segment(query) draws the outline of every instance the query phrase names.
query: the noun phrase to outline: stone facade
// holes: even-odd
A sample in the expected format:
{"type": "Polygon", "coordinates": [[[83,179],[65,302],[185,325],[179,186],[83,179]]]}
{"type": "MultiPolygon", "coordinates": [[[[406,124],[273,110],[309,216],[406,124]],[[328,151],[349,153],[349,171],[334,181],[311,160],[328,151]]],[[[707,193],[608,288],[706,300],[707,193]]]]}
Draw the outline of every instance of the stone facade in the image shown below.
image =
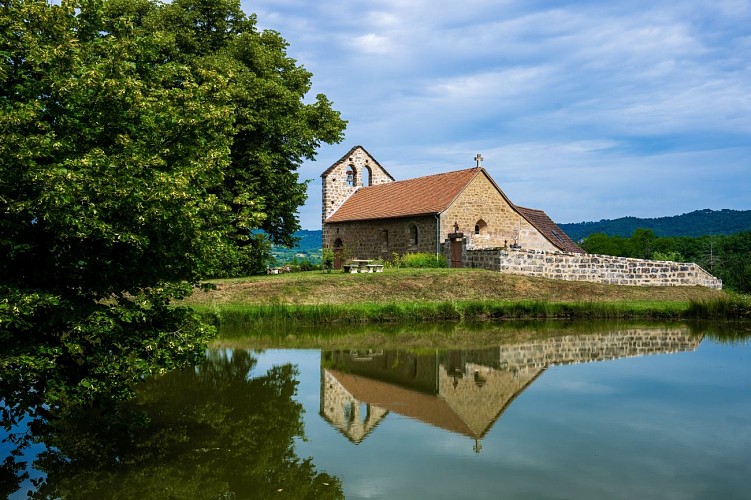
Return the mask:
{"type": "Polygon", "coordinates": [[[603,361],[617,358],[636,357],[647,355],[695,351],[703,338],[695,336],[685,329],[669,328],[657,328],[655,329],[630,329],[579,336],[563,336],[521,344],[500,346],[499,351],[500,368],[508,370],[520,371],[538,368],[546,368],[552,365],[564,365],[603,361]]]}
{"type": "Polygon", "coordinates": [[[359,187],[364,187],[395,181],[363,148],[355,148],[350,154],[342,158],[325,172],[322,176],[322,203],[322,222],[329,218],[359,187]]]}
{"type": "Polygon", "coordinates": [[[498,248],[472,249],[464,245],[462,256],[463,267],[471,267],[516,274],[573,281],[583,281],[610,284],[640,286],[703,286],[714,289],[722,289],[722,281],[708,273],[696,264],[649,260],[589,254],[573,254],[558,252],[544,252],[532,250],[515,250],[507,248],[498,248]]]}
{"type": "Polygon", "coordinates": [[[320,406],[320,415],[326,419],[329,423],[354,443],[359,444],[378,424],[388,414],[388,410],[366,402],[359,401],[346,391],[332,373],[327,370],[322,370],[321,379],[320,406]]]}
{"type": "Polygon", "coordinates": [[[333,248],[342,245],[345,258],[357,258],[390,260],[394,253],[401,255],[408,253],[436,253],[436,217],[428,216],[338,223],[324,225],[323,244],[325,248],[333,248]]]}
{"type": "Polygon", "coordinates": [[[540,232],[518,213],[508,199],[484,172],[472,180],[461,194],[441,215],[441,241],[445,240],[449,233],[460,232],[466,235],[471,246],[478,247],[497,247],[516,243],[526,248],[554,251],[556,247],[549,242],[540,232]],[[458,231],[455,231],[454,223],[458,225],[458,231]]]}
{"type": "Polygon", "coordinates": [[[483,169],[477,169],[477,173],[442,212],[429,215],[337,222],[326,222],[357,190],[367,186],[394,182],[394,178],[361,147],[356,147],[322,174],[322,192],[323,248],[343,248],[344,258],[377,259],[391,259],[392,255],[419,252],[440,254],[442,250],[439,244],[459,227],[458,232],[464,232],[473,247],[490,247],[515,244],[528,248],[553,251],[557,248],[519,212],[483,169]]]}

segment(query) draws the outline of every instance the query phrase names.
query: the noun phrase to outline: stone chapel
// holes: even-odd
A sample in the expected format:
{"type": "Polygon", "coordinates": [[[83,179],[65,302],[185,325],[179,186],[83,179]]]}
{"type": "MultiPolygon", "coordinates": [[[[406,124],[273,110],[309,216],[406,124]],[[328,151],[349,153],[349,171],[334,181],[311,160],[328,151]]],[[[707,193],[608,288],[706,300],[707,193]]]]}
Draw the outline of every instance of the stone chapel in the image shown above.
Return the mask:
{"type": "Polygon", "coordinates": [[[322,174],[322,197],[323,247],[334,250],[337,255],[344,250],[348,257],[362,259],[390,259],[393,253],[400,254],[421,252],[438,254],[443,252],[442,244],[450,237],[462,236],[468,248],[496,248],[501,247],[552,252],[585,253],[542,211],[514,205],[482,166],[478,154],[477,167],[400,181],[396,181],[362,146],[355,146],[322,174]]]}

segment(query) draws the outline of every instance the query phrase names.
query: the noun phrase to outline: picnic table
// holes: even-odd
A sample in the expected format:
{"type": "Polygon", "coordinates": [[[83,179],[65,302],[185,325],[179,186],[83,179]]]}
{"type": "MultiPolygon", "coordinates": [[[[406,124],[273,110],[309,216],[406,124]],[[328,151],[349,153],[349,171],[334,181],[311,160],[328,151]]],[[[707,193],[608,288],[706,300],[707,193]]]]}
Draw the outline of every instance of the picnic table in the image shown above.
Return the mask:
{"type": "Polygon", "coordinates": [[[343,265],[344,272],[353,273],[361,273],[382,272],[384,266],[381,264],[374,264],[372,259],[352,259],[343,265]]]}

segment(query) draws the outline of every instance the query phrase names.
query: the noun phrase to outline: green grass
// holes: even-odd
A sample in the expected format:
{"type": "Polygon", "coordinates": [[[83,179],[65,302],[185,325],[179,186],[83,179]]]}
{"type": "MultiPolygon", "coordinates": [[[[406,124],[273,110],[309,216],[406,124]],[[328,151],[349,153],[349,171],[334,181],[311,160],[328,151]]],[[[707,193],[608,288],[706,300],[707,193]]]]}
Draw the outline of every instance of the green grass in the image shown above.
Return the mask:
{"type": "Polygon", "coordinates": [[[657,320],[693,318],[699,317],[684,302],[628,303],[603,303],[589,302],[555,303],[540,301],[501,302],[497,301],[459,301],[455,302],[415,302],[343,305],[339,304],[304,305],[229,305],[218,308],[198,306],[197,310],[209,317],[223,330],[284,330],[298,326],[353,325],[368,323],[407,323],[414,322],[510,320],[532,319],[539,320],[561,319],[574,320],[580,319],[657,320]]]}
{"type": "Polygon", "coordinates": [[[308,272],[212,281],[218,288],[208,292],[197,292],[182,303],[192,306],[224,328],[268,329],[306,325],[354,325],[368,323],[502,320],[509,319],[649,319],[751,319],[751,301],[748,297],[700,287],[634,287],[533,278],[474,269],[440,269],[390,269],[382,273],[361,274],[308,272]]]}

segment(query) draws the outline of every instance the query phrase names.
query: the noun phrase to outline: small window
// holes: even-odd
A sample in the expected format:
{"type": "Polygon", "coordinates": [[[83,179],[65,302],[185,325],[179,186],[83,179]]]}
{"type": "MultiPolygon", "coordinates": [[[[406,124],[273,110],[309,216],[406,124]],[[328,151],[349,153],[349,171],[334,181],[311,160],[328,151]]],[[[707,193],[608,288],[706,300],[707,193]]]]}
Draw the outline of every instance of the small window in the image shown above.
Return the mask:
{"type": "Polygon", "coordinates": [[[382,230],[381,233],[381,240],[383,244],[388,245],[388,230],[382,230]]]}
{"type": "Polygon", "coordinates": [[[476,223],[474,227],[474,234],[476,235],[480,235],[485,233],[486,232],[487,224],[483,219],[479,219],[476,223]]]}
{"type": "Polygon", "coordinates": [[[354,167],[355,166],[349,166],[349,168],[346,173],[346,184],[348,187],[352,187],[356,186],[356,171],[354,167]]]}
{"type": "Polygon", "coordinates": [[[409,227],[409,239],[410,245],[417,245],[418,243],[418,231],[416,225],[412,224],[409,227]]]}

